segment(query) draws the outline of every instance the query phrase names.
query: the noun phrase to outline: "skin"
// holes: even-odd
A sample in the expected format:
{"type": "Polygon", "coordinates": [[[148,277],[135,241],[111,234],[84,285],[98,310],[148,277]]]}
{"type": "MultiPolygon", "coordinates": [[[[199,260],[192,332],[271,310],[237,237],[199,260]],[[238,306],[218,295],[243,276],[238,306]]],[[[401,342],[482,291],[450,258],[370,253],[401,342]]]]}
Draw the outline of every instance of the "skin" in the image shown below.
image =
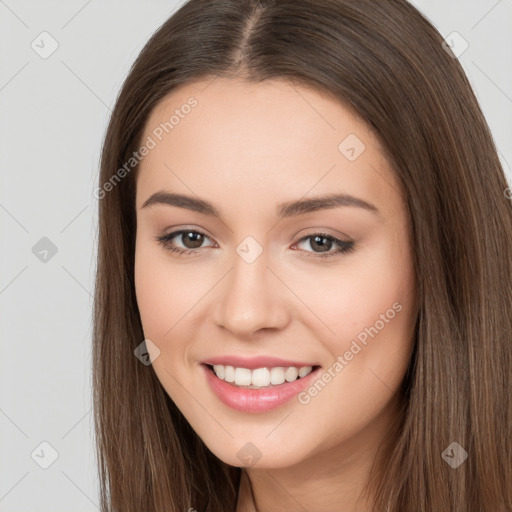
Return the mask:
{"type": "MultiPolygon", "coordinates": [[[[137,219],[135,285],[144,333],[161,351],[152,364],[159,381],[210,450],[225,463],[244,468],[237,511],[271,510],[370,511],[362,493],[377,449],[395,415],[398,390],[411,356],[415,315],[415,285],[407,210],[396,179],[371,128],[333,97],[280,79],[256,83],[219,77],[183,85],[164,98],[150,114],[142,141],[192,95],[199,104],[143,158],[137,178],[136,201],[137,219]],[[349,349],[359,334],[377,322],[397,302],[402,309],[378,331],[331,381],[305,405],[296,399],[265,413],[244,413],[225,406],[210,390],[199,364],[209,357],[231,354],[266,355],[318,363],[325,371],[349,349]],[[275,210],[279,203],[330,193],[348,193],[377,207],[378,213],[352,206],[328,208],[279,220],[275,210]],[[220,219],[181,207],[157,204],[142,208],[151,194],[162,190],[199,197],[213,203],[222,214],[220,219]],[[179,248],[196,248],[195,255],[175,255],[154,239],[180,229],[198,230],[206,235],[201,246],[185,236],[176,236],[170,243],[179,248]],[[322,249],[310,237],[320,232],[354,243],[353,251],[322,258],[322,249]],[[235,250],[248,235],[258,242],[264,252],[250,265],[235,250]],[[350,134],[356,134],[366,149],[352,162],[337,147],[350,134]],[[250,441],[262,454],[257,463],[247,467],[236,453],[250,441]]],[[[325,244],[325,251],[334,253],[338,246],[325,244]]]]}

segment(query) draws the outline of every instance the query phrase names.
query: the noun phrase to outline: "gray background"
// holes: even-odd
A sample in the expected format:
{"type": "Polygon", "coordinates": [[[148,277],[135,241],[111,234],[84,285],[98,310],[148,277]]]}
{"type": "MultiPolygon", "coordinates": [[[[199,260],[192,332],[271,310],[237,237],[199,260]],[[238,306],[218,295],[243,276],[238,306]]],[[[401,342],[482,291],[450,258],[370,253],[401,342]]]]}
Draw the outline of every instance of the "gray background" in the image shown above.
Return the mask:
{"type": "MultiPolygon", "coordinates": [[[[111,108],[128,69],[151,34],[177,7],[178,1],[111,1],[89,0],[56,1],[0,0],[0,149],[0,231],[1,235],[0,290],[1,333],[0,380],[0,511],[96,511],[98,504],[91,407],[90,360],[91,318],[97,221],[94,189],[97,185],[99,153],[111,108]],[[38,52],[50,51],[52,42],[49,36],[38,36],[45,30],[59,44],[56,51],[44,60],[31,46],[34,40],[38,52]],[[54,255],[34,252],[47,247],[49,239],[57,251],[54,255]]],[[[444,37],[456,30],[470,45],[460,57],[489,123],[504,166],[511,181],[512,152],[512,0],[434,1],[414,0],[414,4],[427,15],[444,37]]]]}

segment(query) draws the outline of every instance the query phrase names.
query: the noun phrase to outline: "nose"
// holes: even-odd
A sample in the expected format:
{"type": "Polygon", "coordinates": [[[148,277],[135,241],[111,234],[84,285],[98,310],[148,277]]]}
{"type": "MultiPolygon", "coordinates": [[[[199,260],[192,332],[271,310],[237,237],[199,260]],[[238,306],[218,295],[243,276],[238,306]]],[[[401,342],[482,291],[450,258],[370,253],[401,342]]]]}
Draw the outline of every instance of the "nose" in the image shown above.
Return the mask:
{"type": "Polygon", "coordinates": [[[290,292],[277,275],[276,271],[269,267],[265,251],[254,261],[249,263],[236,253],[233,260],[233,267],[219,284],[214,309],[213,318],[216,325],[228,330],[237,338],[251,339],[258,331],[270,329],[275,330],[284,329],[291,319],[290,308],[290,292]]]}

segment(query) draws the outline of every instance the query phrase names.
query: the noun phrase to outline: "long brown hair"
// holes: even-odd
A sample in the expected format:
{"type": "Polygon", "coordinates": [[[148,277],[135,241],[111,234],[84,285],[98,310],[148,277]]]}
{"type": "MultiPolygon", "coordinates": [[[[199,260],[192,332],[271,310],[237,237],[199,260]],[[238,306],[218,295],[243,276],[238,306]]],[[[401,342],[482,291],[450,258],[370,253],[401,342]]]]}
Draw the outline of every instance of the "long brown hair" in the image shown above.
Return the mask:
{"type": "Polygon", "coordinates": [[[414,352],[403,383],[401,413],[386,455],[386,475],[377,466],[369,483],[375,494],[374,511],[455,512],[499,512],[512,510],[512,376],[512,203],[507,197],[507,182],[488,126],[459,61],[442,44],[444,39],[422,14],[404,0],[190,0],[159,28],[137,58],[119,94],[104,141],[99,187],[99,235],[94,317],[93,362],[94,409],[102,511],[137,512],[199,511],[224,512],[235,511],[241,469],[224,464],[207,449],[159,383],[151,366],[142,365],[133,352],[144,339],[134,289],[134,253],[136,232],[135,185],[137,166],[130,172],[117,173],[139,147],[145,123],[156,104],[177,86],[203,77],[241,77],[254,82],[277,77],[331,94],[365,120],[375,132],[401,184],[410,215],[419,308],[415,328],[414,352]],[[442,453],[454,441],[467,451],[468,459],[455,469],[443,460],[442,453]]]}

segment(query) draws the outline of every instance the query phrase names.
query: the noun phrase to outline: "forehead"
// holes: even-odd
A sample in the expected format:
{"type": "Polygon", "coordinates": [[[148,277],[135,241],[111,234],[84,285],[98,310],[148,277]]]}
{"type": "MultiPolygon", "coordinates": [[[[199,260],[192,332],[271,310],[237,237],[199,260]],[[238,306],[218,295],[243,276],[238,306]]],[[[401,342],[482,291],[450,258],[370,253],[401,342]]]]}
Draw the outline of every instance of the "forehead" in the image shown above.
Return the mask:
{"type": "Polygon", "coordinates": [[[216,77],[183,85],[168,94],[154,109],[147,120],[142,141],[152,139],[154,146],[141,161],[137,179],[137,207],[150,194],[162,189],[176,190],[214,199],[212,195],[220,202],[235,201],[233,194],[247,193],[246,202],[254,198],[255,206],[263,200],[279,202],[304,196],[334,192],[355,194],[374,203],[397,205],[399,188],[378,140],[369,126],[339,101],[327,94],[282,80],[269,80],[257,83],[216,77]]]}

